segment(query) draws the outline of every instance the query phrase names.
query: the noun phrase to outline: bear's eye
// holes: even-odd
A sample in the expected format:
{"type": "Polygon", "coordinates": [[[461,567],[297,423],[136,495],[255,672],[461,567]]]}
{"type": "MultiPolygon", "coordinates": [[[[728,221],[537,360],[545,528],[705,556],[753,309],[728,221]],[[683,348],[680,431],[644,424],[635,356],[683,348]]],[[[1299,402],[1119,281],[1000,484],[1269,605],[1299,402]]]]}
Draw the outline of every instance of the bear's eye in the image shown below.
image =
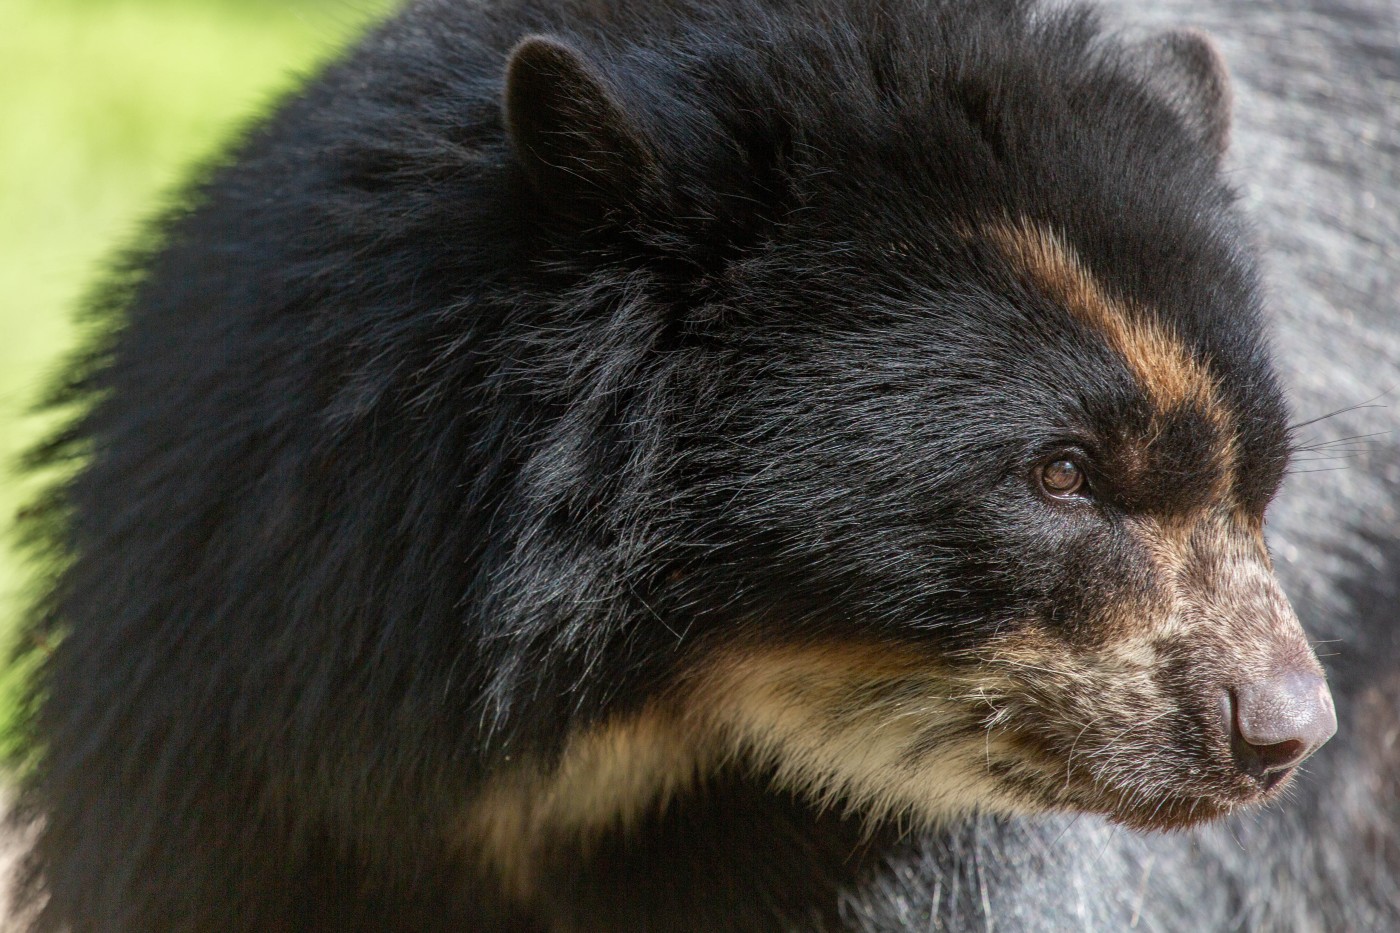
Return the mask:
{"type": "Polygon", "coordinates": [[[1068,499],[1077,498],[1083,493],[1086,482],[1085,472],[1076,460],[1059,458],[1040,465],[1036,475],[1040,489],[1048,496],[1055,499],[1068,499]]]}

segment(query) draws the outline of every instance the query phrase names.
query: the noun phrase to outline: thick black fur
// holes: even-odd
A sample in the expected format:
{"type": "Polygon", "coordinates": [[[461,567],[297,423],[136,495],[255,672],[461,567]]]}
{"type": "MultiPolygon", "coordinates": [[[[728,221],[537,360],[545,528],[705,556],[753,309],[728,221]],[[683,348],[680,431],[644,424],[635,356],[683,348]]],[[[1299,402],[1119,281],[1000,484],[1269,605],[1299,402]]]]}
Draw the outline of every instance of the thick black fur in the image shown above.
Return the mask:
{"type": "MultiPolygon", "coordinates": [[[[581,728],[635,710],[736,633],[755,641],[889,638],[952,653],[1027,614],[1048,615],[1082,597],[1059,584],[1065,550],[1083,550],[1084,569],[1115,559],[1111,534],[1047,521],[1025,488],[1023,467],[1059,442],[1070,409],[1112,425],[1137,417],[1130,373],[1088,331],[1012,293],[996,257],[961,232],[976,219],[1025,216],[1056,227],[1120,294],[1157,308],[1218,375],[1245,437],[1242,499],[1260,506],[1274,494],[1285,460],[1284,405],[1265,350],[1253,253],[1208,132],[1182,116],[1092,15],[997,2],[415,3],[289,99],[203,177],[97,296],[110,330],[79,368],[66,397],[87,411],[46,456],[87,458],[45,512],[67,562],[35,631],[52,650],[35,691],[41,762],[25,800],[44,819],[29,880],[43,930],[968,929],[1384,928],[1399,917],[1396,764],[1395,517],[1400,485],[1389,446],[1359,456],[1350,474],[1294,475],[1273,515],[1279,569],[1313,634],[1341,642],[1331,663],[1345,734],[1320,754],[1291,801],[1215,830],[1141,837],[1090,818],[1017,822],[980,818],[913,839],[768,787],[763,774],[728,770],[627,834],[551,858],[547,897],[511,907],[453,834],[465,804],[508,756],[552,759],[581,728]],[[579,130],[600,152],[572,166],[526,112],[509,129],[502,105],[507,54],[527,34],[550,35],[585,60],[623,121],[579,130]]],[[[1234,154],[1276,260],[1264,270],[1281,311],[1281,371],[1305,416],[1362,402],[1395,384],[1396,193],[1383,185],[1400,143],[1378,86],[1397,88],[1393,47],[1375,48],[1385,4],[1337,3],[1330,49],[1339,78],[1313,87],[1286,41],[1242,52],[1234,154]],[[1326,99],[1297,106],[1292,77],[1326,99]],[[1362,128],[1374,149],[1347,150],[1362,128]]],[[[1267,13],[1242,1],[1204,23],[1248,44],[1267,13]]],[[[1376,430],[1358,416],[1304,430],[1323,438],[1376,430]]],[[[1180,461],[1210,441],[1182,434],[1180,461]]]]}

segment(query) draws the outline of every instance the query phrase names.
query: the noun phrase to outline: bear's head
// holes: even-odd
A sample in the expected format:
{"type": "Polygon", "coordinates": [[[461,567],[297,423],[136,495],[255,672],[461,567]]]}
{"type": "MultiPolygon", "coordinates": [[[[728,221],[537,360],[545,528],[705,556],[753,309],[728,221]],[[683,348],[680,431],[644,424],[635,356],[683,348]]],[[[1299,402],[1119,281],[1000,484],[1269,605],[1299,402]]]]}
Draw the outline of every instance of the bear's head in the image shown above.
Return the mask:
{"type": "Polygon", "coordinates": [[[1290,462],[1288,415],[1261,330],[1261,300],[1249,242],[1219,170],[1229,130],[1229,84],[1209,40],[1182,32],[1132,45],[1105,43],[1082,14],[1004,20],[953,4],[926,12],[932,22],[861,34],[773,25],[686,50],[684,35],[617,52],[576,39],[534,36],[517,44],[506,67],[504,120],[525,198],[551,222],[540,238],[541,276],[573,276],[579,354],[613,439],[607,506],[581,492],[563,515],[580,527],[607,513],[598,549],[628,547],[628,620],[577,666],[618,678],[614,706],[582,720],[554,755],[503,769],[472,819],[503,847],[545,825],[611,825],[726,768],[753,775],[845,812],[935,822],[975,809],[1006,813],[1083,810],[1138,828],[1183,827],[1271,797],[1337,724],[1321,668],[1272,571],[1263,520],[1290,462]],[[640,350],[628,361],[589,352],[625,331],[640,350]]]}

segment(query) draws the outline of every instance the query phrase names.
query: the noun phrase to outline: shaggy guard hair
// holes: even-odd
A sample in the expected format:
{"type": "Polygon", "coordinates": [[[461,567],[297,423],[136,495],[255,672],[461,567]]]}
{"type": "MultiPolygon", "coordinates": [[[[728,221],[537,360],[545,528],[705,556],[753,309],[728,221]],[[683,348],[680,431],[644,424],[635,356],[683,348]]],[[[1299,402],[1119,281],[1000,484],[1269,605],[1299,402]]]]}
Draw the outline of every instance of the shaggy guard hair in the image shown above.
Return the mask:
{"type": "MultiPolygon", "coordinates": [[[[1220,697],[1235,686],[1284,670],[1321,671],[1275,576],[1262,516],[1282,482],[1296,436],[1263,335],[1263,293],[1228,160],[1303,173],[1269,178],[1278,198],[1343,194],[1391,210],[1363,226],[1291,224],[1267,201],[1264,244],[1297,261],[1269,272],[1281,288],[1284,369],[1302,412],[1322,414],[1377,394],[1352,363],[1398,375],[1381,296],[1394,295],[1395,261],[1366,252],[1394,239],[1382,96],[1358,98],[1362,136],[1385,146],[1348,164],[1306,148],[1310,124],[1269,109],[1283,107],[1278,65],[1246,66],[1237,93],[1197,33],[1119,38],[1083,7],[1044,9],[1027,0],[418,1],[246,132],[95,294],[105,332],[75,369],[60,401],[84,413],[40,457],[81,460],[33,530],[64,563],[33,629],[49,647],[36,688],[35,741],[44,749],[26,800],[43,817],[27,890],[43,904],[38,930],[883,929],[1372,924],[1394,912],[1393,743],[1355,743],[1323,755],[1299,797],[1225,830],[1143,837],[1120,829],[1191,827],[1279,795],[1235,767],[1220,697]],[[1329,890],[1289,915],[1241,894],[1321,877],[1329,890]],[[1088,484],[1069,496],[1048,494],[1039,477],[1073,461],[1088,484]],[[1221,841],[1229,832],[1271,842],[1243,860],[1221,841]],[[1282,139],[1302,147],[1280,167],[1267,148],[1282,139]],[[1353,274],[1312,280],[1333,255],[1353,274]]],[[[1394,732],[1397,682],[1383,608],[1393,599],[1395,477],[1367,458],[1348,483],[1292,488],[1281,506],[1280,568],[1316,631],[1365,649],[1343,657],[1342,714],[1376,737],[1394,732]]],[[[1367,15],[1348,5],[1336,46],[1393,82],[1374,46],[1360,46],[1367,15]]]]}

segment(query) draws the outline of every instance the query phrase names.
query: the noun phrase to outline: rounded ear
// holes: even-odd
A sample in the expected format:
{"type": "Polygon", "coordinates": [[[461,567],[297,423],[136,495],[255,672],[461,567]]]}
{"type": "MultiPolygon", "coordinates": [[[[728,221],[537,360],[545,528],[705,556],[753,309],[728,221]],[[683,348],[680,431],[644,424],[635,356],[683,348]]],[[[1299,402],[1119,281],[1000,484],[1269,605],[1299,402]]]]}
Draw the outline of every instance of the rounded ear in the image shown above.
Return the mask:
{"type": "Polygon", "coordinates": [[[576,49],[548,36],[530,36],[520,41],[510,53],[506,69],[504,97],[504,119],[507,133],[535,189],[561,212],[583,219],[597,218],[653,175],[656,158],[642,131],[600,73],[576,49]]]}
{"type": "Polygon", "coordinates": [[[1201,30],[1183,29],[1158,35],[1141,43],[1144,71],[1151,85],[1165,95],[1166,99],[1218,158],[1223,156],[1229,145],[1232,116],[1233,96],[1227,67],[1213,39],[1201,30]]]}

